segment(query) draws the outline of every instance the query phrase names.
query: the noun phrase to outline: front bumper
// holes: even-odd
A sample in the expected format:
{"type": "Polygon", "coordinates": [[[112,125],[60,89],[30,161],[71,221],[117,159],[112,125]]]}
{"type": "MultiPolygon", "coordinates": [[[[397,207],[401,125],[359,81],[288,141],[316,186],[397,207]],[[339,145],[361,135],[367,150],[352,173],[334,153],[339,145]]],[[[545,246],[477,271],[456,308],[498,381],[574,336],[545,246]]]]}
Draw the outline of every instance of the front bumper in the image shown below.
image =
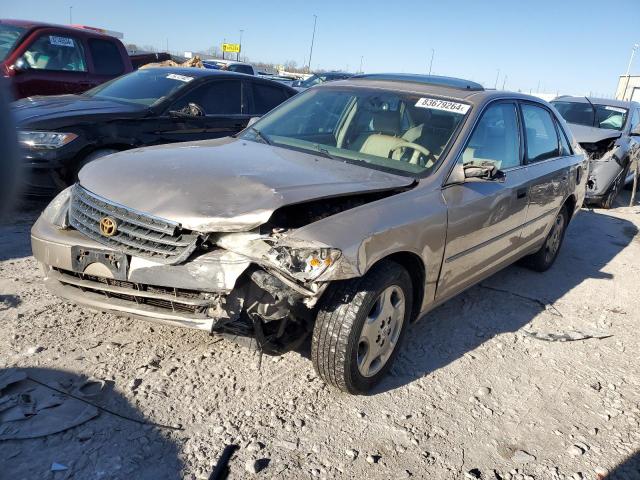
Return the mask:
{"type": "Polygon", "coordinates": [[[59,149],[54,149],[32,150],[25,148],[22,149],[22,184],[21,189],[24,194],[31,196],[51,197],[67,186],[64,176],[64,172],[75,163],[78,152],[76,146],[67,145],[59,149]]]}
{"type": "Polygon", "coordinates": [[[210,331],[216,327],[237,317],[241,306],[240,292],[236,288],[237,281],[250,266],[250,259],[224,250],[216,250],[199,255],[180,265],[165,265],[134,257],[130,260],[126,279],[116,279],[103,264],[95,263],[87,265],[83,272],[76,271],[78,263],[74,261],[73,252],[79,248],[94,252],[117,253],[73,230],[60,230],[40,217],[31,230],[31,238],[34,257],[43,265],[46,285],[54,293],[73,302],[101,311],[109,311],[162,323],[210,331]]]}

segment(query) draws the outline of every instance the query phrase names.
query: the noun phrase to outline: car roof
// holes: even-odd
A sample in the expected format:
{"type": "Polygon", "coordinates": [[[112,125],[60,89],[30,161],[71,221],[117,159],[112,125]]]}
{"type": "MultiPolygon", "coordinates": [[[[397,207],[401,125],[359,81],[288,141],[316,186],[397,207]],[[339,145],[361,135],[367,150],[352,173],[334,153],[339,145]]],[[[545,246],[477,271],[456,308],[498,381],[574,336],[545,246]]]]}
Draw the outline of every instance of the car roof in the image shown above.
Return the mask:
{"type": "Polygon", "coordinates": [[[537,103],[547,104],[547,102],[539,98],[524,94],[499,90],[485,90],[480,84],[466,80],[452,77],[390,73],[392,74],[373,74],[357,75],[348,79],[335,81],[321,84],[311,88],[337,88],[341,86],[375,88],[424,95],[430,95],[447,98],[463,100],[473,105],[479,105],[495,99],[506,99],[525,100],[537,103]],[[467,84],[471,87],[466,88],[467,84]]]}
{"type": "Polygon", "coordinates": [[[79,33],[92,36],[100,36],[114,38],[113,36],[95,30],[68,25],[64,25],[51,23],[27,20],[7,19],[0,19],[0,24],[6,24],[21,27],[28,29],[41,28],[53,28],[65,30],[70,32],[79,33]]]}
{"type": "Polygon", "coordinates": [[[592,97],[579,97],[564,95],[554,98],[552,102],[558,101],[576,103],[591,103],[599,105],[614,106],[623,108],[640,107],[640,103],[633,101],[624,101],[615,99],[611,99],[592,97]]]}

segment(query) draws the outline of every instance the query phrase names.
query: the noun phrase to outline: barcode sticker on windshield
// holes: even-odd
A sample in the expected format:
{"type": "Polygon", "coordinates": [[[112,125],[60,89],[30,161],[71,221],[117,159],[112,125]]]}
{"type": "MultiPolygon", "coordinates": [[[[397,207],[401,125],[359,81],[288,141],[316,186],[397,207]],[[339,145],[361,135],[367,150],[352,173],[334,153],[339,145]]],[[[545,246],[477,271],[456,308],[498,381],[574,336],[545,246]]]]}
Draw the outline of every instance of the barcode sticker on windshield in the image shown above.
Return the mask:
{"type": "Polygon", "coordinates": [[[186,75],[173,74],[169,74],[165,77],[168,79],[171,79],[180,81],[185,82],[189,82],[193,80],[193,77],[185,76],[186,75]]]}
{"type": "Polygon", "coordinates": [[[51,45],[68,47],[73,48],[74,46],[74,42],[72,38],[56,36],[49,36],[49,40],[51,45]]]}
{"type": "Polygon", "coordinates": [[[606,111],[607,110],[614,111],[620,113],[626,113],[626,110],[623,108],[611,106],[605,106],[606,111]]]}
{"type": "Polygon", "coordinates": [[[438,110],[447,111],[464,115],[469,110],[470,106],[466,104],[455,102],[431,98],[420,98],[414,106],[421,108],[426,108],[438,110]]]}

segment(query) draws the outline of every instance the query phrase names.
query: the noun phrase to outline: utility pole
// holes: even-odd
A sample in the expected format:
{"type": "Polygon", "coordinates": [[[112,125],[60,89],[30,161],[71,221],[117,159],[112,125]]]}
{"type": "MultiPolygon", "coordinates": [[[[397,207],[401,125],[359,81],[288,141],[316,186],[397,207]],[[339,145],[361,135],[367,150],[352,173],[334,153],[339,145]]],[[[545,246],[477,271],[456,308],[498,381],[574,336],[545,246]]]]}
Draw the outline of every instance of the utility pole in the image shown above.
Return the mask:
{"type": "Polygon", "coordinates": [[[363,65],[363,56],[361,56],[360,65],[358,73],[363,73],[363,69],[362,71],[363,65]]]}
{"type": "Polygon", "coordinates": [[[500,73],[500,69],[497,69],[497,74],[495,83],[494,88],[495,89],[497,89],[497,86],[500,73]]]}
{"type": "Polygon", "coordinates": [[[166,40],[166,52],[169,53],[169,42],[167,37],[166,40]]]}
{"type": "Polygon", "coordinates": [[[225,59],[225,55],[224,44],[226,44],[226,38],[224,38],[223,41],[222,58],[223,60],[225,59]]]}
{"type": "MultiPolygon", "coordinates": [[[[242,50],[242,38],[244,30],[242,29],[240,29],[240,40],[239,42],[240,50],[242,50]]],[[[239,51],[237,54],[237,61],[239,61],[239,57],[240,53],[239,51]]]]}
{"type": "Polygon", "coordinates": [[[622,100],[625,100],[625,97],[630,79],[630,71],[635,54],[636,50],[640,47],[640,44],[635,44],[633,45],[631,54],[626,73],[626,80],[625,87],[622,93],[622,100]]]}
{"type": "Polygon", "coordinates": [[[308,71],[310,74],[311,69],[311,65],[313,49],[315,36],[317,19],[317,15],[314,14],[314,23],[312,36],[310,52],[309,60],[308,65],[308,71]]]}
{"type": "Polygon", "coordinates": [[[433,63],[435,51],[432,47],[432,53],[429,68],[429,76],[430,74],[431,76],[433,63]]]}
{"type": "Polygon", "coordinates": [[[73,6],[69,6],[69,24],[71,25],[73,24],[72,17],[72,12],[73,6]]]}

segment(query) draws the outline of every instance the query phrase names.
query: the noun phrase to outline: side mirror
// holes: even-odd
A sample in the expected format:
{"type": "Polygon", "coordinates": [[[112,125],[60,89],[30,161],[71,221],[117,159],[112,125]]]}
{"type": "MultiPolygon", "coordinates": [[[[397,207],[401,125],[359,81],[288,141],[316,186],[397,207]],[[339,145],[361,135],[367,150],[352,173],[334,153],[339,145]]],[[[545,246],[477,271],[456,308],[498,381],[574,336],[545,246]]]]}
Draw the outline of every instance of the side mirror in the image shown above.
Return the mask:
{"type": "Polygon", "coordinates": [[[17,73],[21,73],[26,71],[30,68],[28,63],[26,62],[24,58],[21,57],[13,64],[11,68],[17,73]]]}
{"type": "Polygon", "coordinates": [[[463,166],[465,179],[478,179],[492,181],[504,181],[506,176],[504,172],[496,168],[496,166],[488,162],[486,162],[480,165],[472,164],[463,166]]]}
{"type": "Polygon", "coordinates": [[[255,116],[257,117],[251,117],[248,122],[247,125],[247,127],[250,127],[257,122],[260,118],[260,117],[255,116]]]}
{"type": "Polygon", "coordinates": [[[205,116],[204,110],[198,105],[194,103],[189,103],[188,105],[179,110],[169,111],[169,116],[173,118],[180,118],[184,119],[185,118],[200,117],[205,116]]]}

